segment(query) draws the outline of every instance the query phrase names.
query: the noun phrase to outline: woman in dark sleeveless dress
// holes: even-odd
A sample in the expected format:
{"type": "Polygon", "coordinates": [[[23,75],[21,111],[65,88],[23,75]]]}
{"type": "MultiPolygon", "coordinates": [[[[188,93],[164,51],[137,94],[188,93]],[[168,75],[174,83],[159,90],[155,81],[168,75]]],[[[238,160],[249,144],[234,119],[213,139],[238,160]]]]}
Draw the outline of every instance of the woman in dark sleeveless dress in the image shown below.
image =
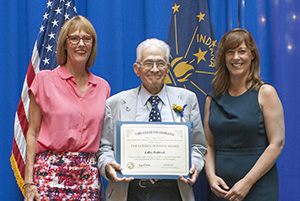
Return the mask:
{"type": "Polygon", "coordinates": [[[276,165],[276,161],[284,146],[285,134],[283,108],[275,89],[271,85],[263,83],[259,75],[259,67],[260,59],[256,44],[250,32],[245,29],[238,28],[227,32],[222,38],[220,42],[217,54],[216,63],[217,69],[213,81],[213,92],[208,95],[205,108],[204,128],[208,146],[208,150],[206,156],[206,164],[205,169],[211,189],[209,201],[222,201],[226,200],[235,201],[274,201],[278,200],[278,175],[276,165]]]}

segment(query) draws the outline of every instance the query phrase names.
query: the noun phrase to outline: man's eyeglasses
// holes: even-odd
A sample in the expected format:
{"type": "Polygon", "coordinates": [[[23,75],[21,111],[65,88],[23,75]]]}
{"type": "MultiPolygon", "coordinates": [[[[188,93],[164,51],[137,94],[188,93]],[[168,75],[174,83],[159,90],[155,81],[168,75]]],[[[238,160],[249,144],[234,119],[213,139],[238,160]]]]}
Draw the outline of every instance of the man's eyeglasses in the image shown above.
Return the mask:
{"type": "Polygon", "coordinates": [[[136,63],[140,65],[146,70],[150,70],[155,66],[160,70],[162,70],[166,68],[167,66],[166,62],[161,61],[157,62],[153,62],[147,61],[143,63],[138,62],[136,63]]]}
{"type": "Polygon", "coordinates": [[[76,45],[80,42],[81,38],[85,44],[92,44],[94,39],[94,37],[92,36],[85,36],[81,37],[77,35],[70,35],[68,36],[67,36],[71,43],[75,45],[76,45]]]}

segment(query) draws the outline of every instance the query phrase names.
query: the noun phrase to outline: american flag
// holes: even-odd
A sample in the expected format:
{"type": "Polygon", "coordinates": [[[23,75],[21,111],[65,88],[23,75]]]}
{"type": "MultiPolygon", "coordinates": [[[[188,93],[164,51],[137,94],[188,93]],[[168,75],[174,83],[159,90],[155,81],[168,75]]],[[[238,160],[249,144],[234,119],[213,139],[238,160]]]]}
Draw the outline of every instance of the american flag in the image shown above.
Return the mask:
{"type": "Polygon", "coordinates": [[[24,194],[23,188],[25,172],[26,154],[26,134],[28,129],[29,103],[30,101],[28,91],[35,76],[40,70],[49,69],[53,69],[57,67],[56,54],[56,41],[58,37],[59,31],[64,22],[77,14],[74,0],[48,0],[44,15],[37,39],[34,46],[31,59],[24,82],[21,96],[15,116],[14,129],[14,134],[12,154],[10,160],[17,182],[23,194],[24,194]]]}

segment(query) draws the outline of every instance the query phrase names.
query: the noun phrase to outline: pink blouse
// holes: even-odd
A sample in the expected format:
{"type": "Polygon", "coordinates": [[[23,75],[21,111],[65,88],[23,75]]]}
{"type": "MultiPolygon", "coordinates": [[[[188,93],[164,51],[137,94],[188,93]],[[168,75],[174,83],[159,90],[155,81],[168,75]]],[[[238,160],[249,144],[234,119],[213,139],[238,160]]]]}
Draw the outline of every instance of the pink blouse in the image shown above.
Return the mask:
{"type": "Polygon", "coordinates": [[[33,93],[42,113],[42,121],[37,143],[37,153],[49,150],[61,152],[61,151],[84,152],[95,153],[99,147],[103,120],[105,112],[105,101],[110,95],[110,86],[105,80],[89,72],[88,88],[83,96],[81,94],[75,82],[75,78],[68,72],[64,66],[61,67],[52,71],[48,70],[44,70],[37,73],[29,91],[33,93]]]}

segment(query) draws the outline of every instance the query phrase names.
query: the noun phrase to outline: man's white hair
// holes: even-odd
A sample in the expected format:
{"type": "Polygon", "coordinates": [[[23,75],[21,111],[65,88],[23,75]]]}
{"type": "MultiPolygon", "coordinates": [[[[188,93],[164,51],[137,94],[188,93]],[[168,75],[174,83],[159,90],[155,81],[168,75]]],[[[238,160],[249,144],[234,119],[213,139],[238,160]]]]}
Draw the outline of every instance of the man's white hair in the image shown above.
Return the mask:
{"type": "Polygon", "coordinates": [[[143,50],[151,46],[156,46],[164,50],[166,55],[165,54],[165,59],[169,65],[170,48],[170,46],[165,42],[161,40],[154,38],[149,38],[151,39],[147,39],[139,44],[136,50],[136,61],[140,61],[141,60],[141,56],[142,50],[143,50]]]}

